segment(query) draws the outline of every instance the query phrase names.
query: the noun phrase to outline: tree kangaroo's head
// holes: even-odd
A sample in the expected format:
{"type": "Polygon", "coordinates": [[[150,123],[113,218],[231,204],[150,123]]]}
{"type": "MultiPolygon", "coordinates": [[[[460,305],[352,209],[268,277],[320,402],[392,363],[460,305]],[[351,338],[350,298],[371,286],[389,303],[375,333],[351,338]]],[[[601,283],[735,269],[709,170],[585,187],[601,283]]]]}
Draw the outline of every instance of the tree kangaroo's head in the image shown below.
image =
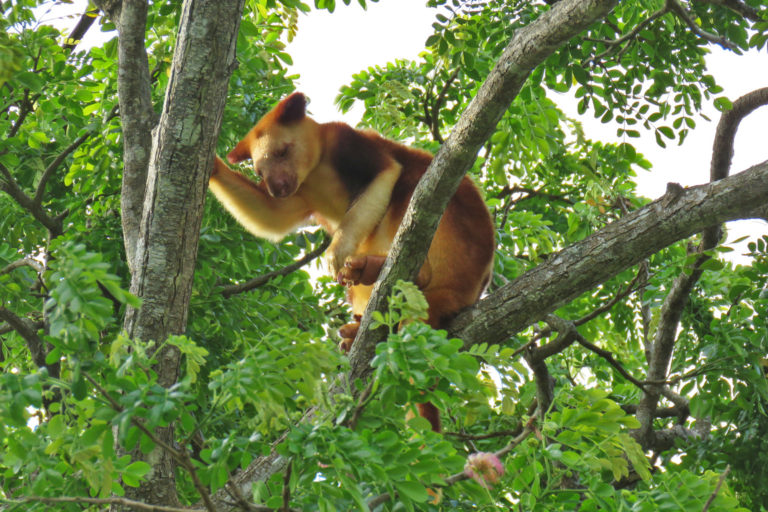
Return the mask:
{"type": "Polygon", "coordinates": [[[287,197],[294,194],[310,173],[319,163],[321,153],[320,126],[306,115],[306,98],[302,93],[296,92],[284,99],[261,119],[227,156],[230,163],[236,163],[249,159],[253,160],[254,171],[265,181],[269,195],[278,198],[287,197]]]}

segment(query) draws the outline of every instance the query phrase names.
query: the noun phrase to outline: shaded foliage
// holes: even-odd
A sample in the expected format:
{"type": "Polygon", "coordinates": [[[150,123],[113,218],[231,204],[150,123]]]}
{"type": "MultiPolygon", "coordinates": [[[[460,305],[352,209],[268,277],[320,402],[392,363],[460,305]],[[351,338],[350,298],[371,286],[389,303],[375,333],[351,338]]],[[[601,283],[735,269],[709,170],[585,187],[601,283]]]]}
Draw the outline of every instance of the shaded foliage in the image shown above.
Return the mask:
{"type": "MultiPolygon", "coordinates": [[[[768,314],[768,239],[751,241],[749,264],[735,266],[714,249],[684,307],[662,396],[649,427],[672,440],[662,449],[646,446],[633,434],[643,426],[636,413],[649,383],[645,380],[664,305],[677,276],[693,273],[695,239],[676,243],[558,309],[558,318],[528,328],[502,345],[476,344],[464,352],[462,342],[418,322],[425,306],[416,289],[402,282],[378,324],[389,326],[390,338],[378,346],[370,382],[342,385],[337,378],[349,365],[336,349],[336,329],[349,320],[342,289],[319,273],[317,264],[274,279],[254,290],[225,297],[222,288],[283,267],[323,242],[320,231],[306,230],[277,245],[252,238],[210,198],[206,204],[186,333],[163,340],[132,340],[119,331],[125,308],[140,301],[129,294],[120,218],[122,132],[117,105],[117,46],[112,24],[99,17],[106,41],[100,47],[64,49],[62,32],[37,20],[40,1],[2,2],[0,57],[0,366],[0,501],[11,510],[48,510],[47,498],[74,497],[110,500],[151,477],[151,465],[120,450],[169,450],[178,458],[177,493],[182,504],[198,504],[202,487],[213,494],[274,449],[291,470],[256,478],[244,499],[270,509],[319,510],[427,510],[519,509],[524,510],[765,510],[768,506],[765,480],[768,314]],[[491,488],[462,475],[468,454],[476,452],[502,453],[505,475],[491,488]],[[154,356],[161,345],[175,346],[183,356],[179,382],[168,388],[159,385],[154,356]],[[426,399],[442,410],[446,434],[433,433],[425,420],[404,415],[426,399]],[[152,431],[173,425],[176,444],[162,447],[152,431]]],[[[558,93],[573,91],[581,112],[611,123],[628,139],[652,135],[661,146],[695,129],[705,101],[727,111],[731,104],[706,68],[704,57],[712,43],[729,44],[738,52],[766,46],[767,14],[761,2],[742,3],[666,1],[621,1],[604,22],[595,24],[538,67],[502,118],[471,172],[495,218],[498,245],[491,292],[571,244],[649,202],[636,194],[635,173],[652,165],[630,145],[595,142],[557,107],[558,93]]],[[[511,36],[551,7],[537,2],[430,0],[436,11],[434,29],[419,60],[393,62],[361,71],[339,90],[338,105],[346,111],[358,100],[366,106],[361,125],[435,151],[466,108],[511,36]]],[[[281,97],[295,88],[285,41],[296,33],[298,15],[311,9],[298,0],[250,0],[244,14],[219,146],[222,155],[281,97]]],[[[169,1],[150,5],[146,34],[154,110],[160,110],[168,81],[180,5],[169,1]]],[[[84,503],[57,503],[59,510],[83,510],[84,503]]],[[[314,7],[334,11],[337,2],[316,0],[314,7]]]]}

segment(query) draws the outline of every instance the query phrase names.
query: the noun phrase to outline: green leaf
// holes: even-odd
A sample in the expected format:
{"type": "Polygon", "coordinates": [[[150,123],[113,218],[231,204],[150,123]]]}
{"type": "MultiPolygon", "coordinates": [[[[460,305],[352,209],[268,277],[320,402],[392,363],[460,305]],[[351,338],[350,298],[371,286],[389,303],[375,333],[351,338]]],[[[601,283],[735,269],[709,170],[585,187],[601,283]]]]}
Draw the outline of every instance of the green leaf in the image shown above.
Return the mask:
{"type": "Polygon", "coordinates": [[[394,484],[400,496],[414,502],[423,503],[429,499],[429,496],[424,486],[417,482],[409,481],[395,481],[394,484]]]}
{"type": "Polygon", "coordinates": [[[136,478],[140,478],[147,474],[151,470],[151,466],[147,462],[141,461],[136,461],[128,465],[124,470],[123,469],[124,474],[128,474],[136,478]]]}
{"type": "Polygon", "coordinates": [[[733,104],[728,98],[724,97],[719,97],[714,100],[714,106],[718,111],[723,112],[729,111],[733,108],[733,104]]]}
{"type": "Polygon", "coordinates": [[[84,377],[81,376],[72,383],[71,388],[72,393],[75,399],[82,400],[86,398],[88,391],[87,384],[84,377]]]}

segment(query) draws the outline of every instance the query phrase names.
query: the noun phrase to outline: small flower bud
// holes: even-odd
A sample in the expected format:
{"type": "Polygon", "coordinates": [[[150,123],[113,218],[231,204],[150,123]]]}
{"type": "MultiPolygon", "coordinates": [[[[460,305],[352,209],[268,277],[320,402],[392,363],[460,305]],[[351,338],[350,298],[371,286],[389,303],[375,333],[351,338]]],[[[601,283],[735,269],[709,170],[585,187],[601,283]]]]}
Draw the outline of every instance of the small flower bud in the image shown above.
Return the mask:
{"type": "Polygon", "coordinates": [[[496,455],[492,453],[478,452],[469,456],[464,468],[464,472],[467,477],[472,478],[485,488],[489,488],[498,482],[504,473],[504,466],[496,455]]]}

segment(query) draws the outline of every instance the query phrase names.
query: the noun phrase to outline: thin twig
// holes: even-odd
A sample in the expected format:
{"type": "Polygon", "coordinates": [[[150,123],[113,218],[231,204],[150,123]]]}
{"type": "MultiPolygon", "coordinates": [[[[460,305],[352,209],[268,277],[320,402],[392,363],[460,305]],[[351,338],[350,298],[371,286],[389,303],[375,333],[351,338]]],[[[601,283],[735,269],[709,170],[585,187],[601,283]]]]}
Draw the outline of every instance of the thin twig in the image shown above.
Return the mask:
{"type": "Polygon", "coordinates": [[[614,357],[610,351],[600,348],[588,341],[579,333],[577,333],[576,340],[579,344],[603,358],[612,366],[626,379],[642,390],[646,392],[645,384],[631,375],[614,357]]]}
{"type": "Polygon", "coordinates": [[[732,50],[736,50],[739,48],[733,43],[724,38],[703,30],[690,15],[682,4],[677,0],[666,0],[666,4],[665,7],[673,12],[696,34],[708,41],[722,46],[732,50]]]}
{"type": "Polygon", "coordinates": [[[284,512],[290,512],[290,480],[292,471],[293,459],[288,462],[283,480],[283,488],[282,492],[283,504],[281,511],[284,512]]]}
{"type": "Polygon", "coordinates": [[[702,3],[717,5],[730,10],[754,22],[766,21],[764,15],[766,11],[759,11],[739,0],[696,0],[702,3]]]}
{"type": "Polygon", "coordinates": [[[26,89],[24,96],[19,107],[19,112],[16,121],[11,128],[7,135],[8,139],[15,137],[15,136],[28,115],[32,112],[34,103],[42,95],[39,93],[30,98],[28,89],[26,89]]]}
{"type": "Polygon", "coordinates": [[[720,489],[731,469],[730,465],[727,465],[726,468],[720,477],[716,486],[712,494],[709,498],[702,510],[702,512],[707,512],[709,508],[715,499],[720,489]]]}
{"type": "Polygon", "coordinates": [[[617,294],[607,303],[597,308],[590,313],[574,321],[574,325],[580,326],[590,321],[605,312],[609,310],[622,299],[630,295],[643,288],[647,283],[645,280],[639,284],[637,284],[642,273],[638,271],[638,273],[622,292],[621,291],[617,294]]]}
{"type": "MultiPolygon", "coordinates": [[[[606,45],[609,48],[591,59],[586,60],[582,63],[585,64],[590,60],[594,63],[600,62],[607,56],[616,51],[616,47],[632,39],[649,24],[658,18],[669,12],[669,8],[665,6],[652,14],[647,18],[634,27],[635,28],[623,36],[613,40],[597,39],[590,38],[588,40],[606,45]]],[[[628,44],[625,48],[629,46],[628,44]]],[[[624,49],[622,49],[623,54],[624,49]]]]}
{"type": "Polygon", "coordinates": [[[505,186],[495,197],[499,199],[518,193],[527,194],[523,197],[513,201],[517,203],[532,197],[541,197],[555,201],[560,201],[570,205],[574,205],[573,201],[562,195],[560,195],[543,192],[539,189],[533,189],[516,185],[512,186],[513,187],[505,186]]]}
{"type": "MultiPolygon", "coordinates": [[[[648,276],[643,273],[641,269],[631,282],[627,285],[625,289],[619,292],[608,302],[584,316],[571,322],[577,327],[585,324],[605,312],[609,310],[622,299],[642,289],[647,284],[648,276]],[[642,275],[642,283],[636,284],[640,279],[642,275]]],[[[540,331],[536,339],[541,339],[550,336],[552,332],[552,328],[548,326],[540,331]]]]}
{"type": "Polygon", "coordinates": [[[17,499],[0,499],[0,503],[16,504],[35,503],[59,504],[64,503],[75,503],[95,505],[118,505],[153,512],[201,512],[205,509],[182,507],[178,507],[149,504],[121,497],[96,498],[76,496],[56,497],[31,496],[17,499]]]}
{"type": "Polygon", "coordinates": [[[457,67],[448,78],[432,104],[430,118],[430,128],[436,142],[443,145],[444,141],[439,129],[439,112],[445,99],[448,89],[458,76],[460,69],[457,67]]]}
{"type": "Polygon", "coordinates": [[[81,145],[94,133],[88,132],[77,138],[59,154],[56,157],[46,168],[40,178],[33,200],[38,206],[42,201],[43,195],[48,181],[54,172],[66,158],[70,154],[81,145]]]}
{"type": "Polygon", "coordinates": [[[314,260],[322,254],[330,244],[331,240],[327,235],[320,244],[313,250],[297,261],[282,268],[257,277],[241,284],[225,286],[222,290],[222,294],[226,299],[235,294],[252,290],[265,284],[274,278],[287,275],[295,271],[314,260]]]}
{"type": "Polygon", "coordinates": [[[367,387],[361,394],[358,399],[358,404],[355,409],[352,415],[347,423],[347,427],[353,431],[359,418],[366,405],[369,403],[372,396],[372,391],[376,378],[371,378],[367,387]]]}
{"type": "Polygon", "coordinates": [[[68,215],[69,209],[56,216],[49,214],[42,206],[41,202],[46,183],[52,173],[68,154],[95,132],[91,132],[80,137],[62,153],[47,167],[42,176],[34,197],[30,197],[26,194],[7,168],[0,162],[0,173],[2,177],[0,181],[0,190],[4,191],[10,195],[20,206],[26,210],[49,231],[49,239],[59,237],[63,232],[63,219],[68,215]]]}
{"type": "Polygon", "coordinates": [[[448,436],[457,437],[462,440],[469,441],[489,439],[499,437],[510,437],[519,435],[522,431],[522,427],[511,430],[504,430],[475,435],[458,432],[444,432],[443,435],[448,436]]]}

